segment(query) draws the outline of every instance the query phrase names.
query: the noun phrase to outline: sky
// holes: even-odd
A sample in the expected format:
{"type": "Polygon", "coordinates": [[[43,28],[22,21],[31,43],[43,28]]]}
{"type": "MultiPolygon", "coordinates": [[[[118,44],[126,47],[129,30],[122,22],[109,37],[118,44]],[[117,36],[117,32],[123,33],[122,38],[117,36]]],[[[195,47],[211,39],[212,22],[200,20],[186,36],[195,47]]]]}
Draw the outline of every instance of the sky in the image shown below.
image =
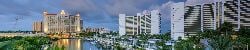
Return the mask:
{"type": "MultiPolygon", "coordinates": [[[[186,0],[0,0],[0,31],[17,30],[24,30],[22,31],[30,30],[28,31],[32,30],[32,22],[38,21],[42,21],[43,19],[42,13],[45,9],[46,10],[50,13],[57,13],[61,11],[59,10],[64,10],[67,12],[71,13],[80,12],[81,18],[82,18],[84,22],[83,21],[84,28],[88,27],[95,28],[103,27],[108,29],[111,30],[118,31],[118,15],[121,13],[129,15],[136,15],[136,13],[139,13],[145,10],[151,10],[158,9],[162,15],[161,18],[162,18],[161,23],[161,27],[162,33],[166,32],[170,30],[170,8],[172,3],[179,2],[183,2],[186,0]],[[14,19],[18,18],[21,20],[16,20],[14,19]]],[[[196,2],[194,1],[188,1],[191,2],[196,2]]]]}

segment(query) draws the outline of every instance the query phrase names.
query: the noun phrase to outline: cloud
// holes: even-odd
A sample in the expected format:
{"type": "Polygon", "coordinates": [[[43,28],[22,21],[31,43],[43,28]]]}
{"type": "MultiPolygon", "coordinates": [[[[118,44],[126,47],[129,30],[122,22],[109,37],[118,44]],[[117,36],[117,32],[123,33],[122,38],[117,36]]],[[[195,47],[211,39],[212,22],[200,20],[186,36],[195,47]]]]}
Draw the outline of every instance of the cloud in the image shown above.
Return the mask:
{"type": "Polygon", "coordinates": [[[136,13],[139,13],[143,11],[144,10],[146,10],[153,6],[157,6],[160,5],[166,1],[158,0],[127,0],[108,0],[104,1],[96,0],[76,0],[72,1],[67,0],[63,1],[62,1],[60,6],[61,6],[69,10],[73,10],[80,11],[80,12],[83,17],[86,27],[94,26],[93,25],[92,23],[99,23],[94,25],[99,25],[106,27],[106,26],[113,30],[117,30],[118,26],[118,14],[124,13],[128,15],[136,15],[136,13]],[[111,28],[110,26],[111,24],[111,28]]]}
{"type": "Polygon", "coordinates": [[[142,11],[142,10],[135,6],[138,4],[141,4],[139,3],[136,4],[134,1],[128,0],[121,0],[123,1],[113,0],[115,1],[111,4],[105,5],[106,10],[108,13],[112,15],[116,15],[120,13],[126,13],[124,14],[134,15],[138,12],[142,11]]]}
{"type": "Polygon", "coordinates": [[[65,7],[63,8],[68,8],[70,9],[71,8],[79,10],[77,11],[81,10],[98,11],[106,11],[110,14],[117,15],[117,13],[123,13],[130,14],[132,12],[133,14],[139,12],[140,12],[146,8],[147,8],[152,5],[155,4],[162,4],[157,2],[164,2],[161,0],[142,0],[144,1],[140,0],[108,0],[104,1],[96,0],[76,0],[70,1],[66,0],[62,2],[61,1],[61,6],[65,7]]]}
{"type": "Polygon", "coordinates": [[[170,31],[169,27],[170,29],[169,25],[170,26],[171,15],[170,17],[171,10],[171,4],[175,3],[172,1],[168,1],[170,2],[167,2],[161,5],[155,6],[151,6],[150,9],[153,10],[157,9],[160,10],[161,15],[162,13],[161,18],[161,27],[160,25],[161,29],[161,33],[164,33],[168,31],[169,29],[170,31]]]}
{"type": "Polygon", "coordinates": [[[8,28],[13,27],[13,19],[18,16],[22,16],[23,18],[22,22],[20,25],[24,27],[21,28],[27,30],[31,30],[31,25],[33,21],[40,21],[42,18],[42,14],[41,16],[42,11],[46,10],[50,13],[56,13],[60,11],[62,9],[64,9],[73,14],[77,12],[80,12],[83,20],[84,20],[84,27],[93,27],[97,26],[102,27],[106,27],[112,30],[118,30],[118,14],[123,13],[130,15],[137,15],[135,14],[141,12],[144,10],[148,10],[152,8],[157,8],[161,9],[163,16],[164,21],[166,24],[169,20],[169,17],[167,16],[169,12],[168,8],[170,3],[169,0],[26,0],[22,1],[18,0],[0,0],[0,10],[3,12],[0,12],[0,22],[5,24],[0,24],[1,25],[9,26],[7,27],[2,27],[0,26],[0,28],[8,28]],[[3,19],[12,19],[10,20],[1,20],[3,19]],[[24,25],[28,25],[27,26],[23,26],[24,25]]]}
{"type": "Polygon", "coordinates": [[[160,10],[160,12],[161,12],[164,19],[166,20],[170,20],[170,15],[171,9],[170,11],[171,7],[171,4],[175,3],[172,1],[168,1],[170,2],[167,2],[159,6],[153,6],[149,9],[153,10],[156,9],[160,10]]]}
{"type": "Polygon", "coordinates": [[[129,15],[137,15],[135,14],[144,11],[142,10],[147,10],[148,9],[152,6],[157,6],[163,3],[160,2],[164,2],[166,1],[158,0],[142,0],[144,1],[140,0],[113,0],[112,3],[105,5],[104,5],[107,12],[112,15],[116,15],[120,13],[123,13],[129,15]]]}
{"type": "Polygon", "coordinates": [[[47,1],[48,0],[27,0],[23,1],[17,0],[0,0],[0,8],[1,6],[0,11],[1,11],[0,14],[1,15],[0,18],[0,22],[1,22],[0,26],[0,30],[22,30],[20,29],[25,30],[31,30],[32,24],[32,22],[37,21],[42,19],[41,13],[44,7],[45,8],[49,7],[51,9],[55,8],[51,6],[50,6],[47,1]],[[18,20],[20,22],[16,22],[16,20],[14,20],[18,17],[22,17],[20,18],[22,19],[18,20]],[[18,27],[16,26],[20,27],[16,29],[12,27],[18,27]],[[15,24],[16,23],[18,24],[15,24]]]}
{"type": "Polygon", "coordinates": [[[72,10],[75,11],[88,11],[86,12],[98,10],[97,4],[96,6],[95,3],[91,0],[64,0],[60,3],[60,7],[61,6],[65,9],[72,11],[72,10]]]}

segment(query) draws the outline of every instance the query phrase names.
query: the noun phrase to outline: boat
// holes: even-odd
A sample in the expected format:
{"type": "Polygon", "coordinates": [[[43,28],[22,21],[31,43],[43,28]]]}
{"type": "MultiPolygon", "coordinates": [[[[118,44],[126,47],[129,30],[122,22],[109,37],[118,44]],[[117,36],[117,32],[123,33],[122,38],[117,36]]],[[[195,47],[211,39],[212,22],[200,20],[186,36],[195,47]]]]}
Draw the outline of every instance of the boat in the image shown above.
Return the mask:
{"type": "Polygon", "coordinates": [[[91,44],[97,44],[95,42],[91,42],[91,44]]]}

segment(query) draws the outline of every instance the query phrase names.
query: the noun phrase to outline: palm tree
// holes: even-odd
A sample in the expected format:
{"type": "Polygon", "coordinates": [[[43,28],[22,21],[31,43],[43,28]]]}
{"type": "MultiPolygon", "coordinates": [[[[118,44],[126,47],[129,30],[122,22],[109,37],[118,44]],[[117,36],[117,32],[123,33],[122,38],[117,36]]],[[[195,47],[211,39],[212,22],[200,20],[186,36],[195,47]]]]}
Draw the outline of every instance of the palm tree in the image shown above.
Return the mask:
{"type": "Polygon", "coordinates": [[[216,50],[230,49],[232,46],[233,42],[231,38],[232,33],[234,33],[233,29],[233,25],[230,23],[224,22],[226,23],[222,24],[222,26],[217,29],[219,30],[205,30],[205,31],[200,34],[202,35],[200,35],[202,39],[207,39],[210,46],[216,50]]]}
{"type": "Polygon", "coordinates": [[[198,36],[194,36],[188,39],[188,41],[192,41],[194,46],[194,49],[199,49],[203,48],[203,46],[201,42],[200,44],[201,38],[198,34],[198,36]]]}
{"type": "Polygon", "coordinates": [[[250,37],[250,30],[249,32],[250,29],[245,28],[241,28],[238,33],[239,38],[238,39],[240,40],[237,40],[247,47],[248,50],[249,47],[250,39],[249,35],[250,37]]]}
{"type": "Polygon", "coordinates": [[[203,39],[213,38],[217,36],[215,35],[221,35],[217,32],[219,31],[211,30],[205,30],[205,31],[200,34],[200,35],[202,38],[203,39]]]}
{"type": "Polygon", "coordinates": [[[174,45],[175,50],[194,50],[194,46],[193,48],[194,44],[195,43],[191,41],[191,40],[178,40],[180,41],[176,42],[175,47],[174,45]]]}
{"type": "Polygon", "coordinates": [[[223,23],[220,27],[220,28],[217,29],[222,33],[231,32],[233,31],[233,25],[231,23],[227,22],[223,23]]]}
{"type": "Polygon", "coordinates": [[[210,39],[209,39],[208,43],[209,41],[209,45],[210,45],[216,50],[229,50],[231,47],[232,43],[230,37],[231,36],[225,35],[221,36],[217,36],[216,38],[210,39]]]}

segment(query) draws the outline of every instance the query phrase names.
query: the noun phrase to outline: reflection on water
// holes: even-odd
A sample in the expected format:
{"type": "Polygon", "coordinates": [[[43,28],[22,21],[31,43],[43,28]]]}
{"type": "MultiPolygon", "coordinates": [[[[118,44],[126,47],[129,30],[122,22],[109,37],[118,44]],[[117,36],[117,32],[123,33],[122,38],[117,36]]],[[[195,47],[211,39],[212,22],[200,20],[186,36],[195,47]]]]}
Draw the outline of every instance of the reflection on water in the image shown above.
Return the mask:
{"type": "Polygon", "coordinates": [[[53,44],[57,44],[59,46],[64,46],[66,50],[98,50],[98,48],[94,45],[92,45],[89,41],[85,41],[82,39],[61,39],[57,41],[53,44]]]}

